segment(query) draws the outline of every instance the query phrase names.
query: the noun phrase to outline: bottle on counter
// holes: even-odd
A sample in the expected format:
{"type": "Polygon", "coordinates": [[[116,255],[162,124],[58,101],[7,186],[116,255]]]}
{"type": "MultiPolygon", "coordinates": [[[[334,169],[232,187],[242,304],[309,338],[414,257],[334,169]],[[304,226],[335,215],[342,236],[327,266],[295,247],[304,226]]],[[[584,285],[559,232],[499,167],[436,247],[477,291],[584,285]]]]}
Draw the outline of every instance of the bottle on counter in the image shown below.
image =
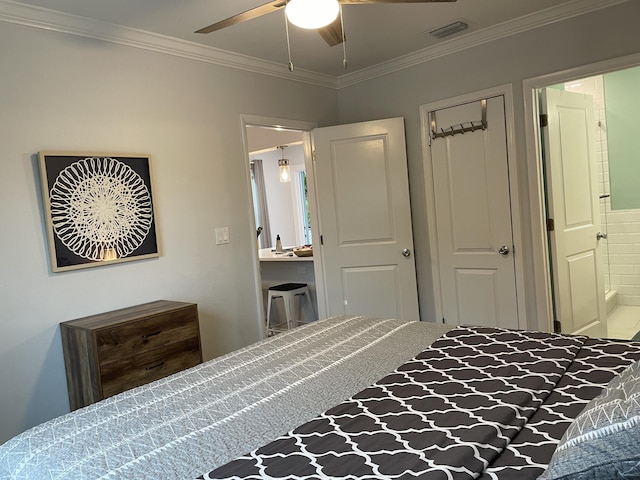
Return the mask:
{"type": "Polygon", "coordinates": [[[275,252],[278,253],[283,253],[282,243],[279,234],[277,234],[276,239],[276,245],[275,252]]]}
{"type": "Polygon", "coordinates": [[[260,237],[259,239],[261,232],[262,234],[263,227],[259,226],[257,229],[257,249],[260,250],[261,248],[260,241],[260,237]]]}

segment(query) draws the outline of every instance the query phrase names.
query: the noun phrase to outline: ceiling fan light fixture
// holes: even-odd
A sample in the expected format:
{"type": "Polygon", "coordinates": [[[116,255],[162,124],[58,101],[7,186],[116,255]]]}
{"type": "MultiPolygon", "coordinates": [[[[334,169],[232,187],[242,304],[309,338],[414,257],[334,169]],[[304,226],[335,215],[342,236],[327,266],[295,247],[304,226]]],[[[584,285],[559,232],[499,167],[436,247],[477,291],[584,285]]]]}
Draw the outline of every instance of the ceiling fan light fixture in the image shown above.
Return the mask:
{"type": "Polygon", "coordinates": [[[285,12],[288,19],[291,23],[301,28],[308,29],[315,29],[323,27],[333,22],[338,16],[340,6],[338,0],[289,0],[285,8],[285,12]]]}

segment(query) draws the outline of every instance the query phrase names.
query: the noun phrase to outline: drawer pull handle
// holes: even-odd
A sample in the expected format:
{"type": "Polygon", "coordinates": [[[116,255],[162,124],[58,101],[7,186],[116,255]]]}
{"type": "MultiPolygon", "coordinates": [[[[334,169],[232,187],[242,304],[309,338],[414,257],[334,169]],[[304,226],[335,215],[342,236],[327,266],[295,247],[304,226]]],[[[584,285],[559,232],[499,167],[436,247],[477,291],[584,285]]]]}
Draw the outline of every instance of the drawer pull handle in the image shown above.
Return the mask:
{"type": "Polygon", "coordinates": [[[165,362],[163,361],[157,364],[146,367],[144,368],[147,370],[152,370],[160,367],[164,365],[165,362]]]}
{"type": "Polygon", "coordinates": [[[161,332],[162,331],[157,331],[155,332],[143,335],[142,336],[143,339],[146,339],[155,336],[159,335],[161,332]]]}

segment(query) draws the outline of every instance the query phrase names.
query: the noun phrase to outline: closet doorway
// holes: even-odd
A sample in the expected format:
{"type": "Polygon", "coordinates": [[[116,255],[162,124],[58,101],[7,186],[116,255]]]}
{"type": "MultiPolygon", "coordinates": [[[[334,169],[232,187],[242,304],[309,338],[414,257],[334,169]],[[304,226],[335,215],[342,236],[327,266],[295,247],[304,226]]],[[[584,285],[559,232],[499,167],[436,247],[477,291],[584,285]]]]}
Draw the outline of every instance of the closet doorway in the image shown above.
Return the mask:
{"type": "Polygon", "coordinates": [[[513,100],[510,86],[502,86],[421,106],[421,113],[427,198],[427,213],[436,317],[446,324],[468,324],[517,329],[526,326],[522,277],[523,273],[516,169],[513,139],[513,100]]]}

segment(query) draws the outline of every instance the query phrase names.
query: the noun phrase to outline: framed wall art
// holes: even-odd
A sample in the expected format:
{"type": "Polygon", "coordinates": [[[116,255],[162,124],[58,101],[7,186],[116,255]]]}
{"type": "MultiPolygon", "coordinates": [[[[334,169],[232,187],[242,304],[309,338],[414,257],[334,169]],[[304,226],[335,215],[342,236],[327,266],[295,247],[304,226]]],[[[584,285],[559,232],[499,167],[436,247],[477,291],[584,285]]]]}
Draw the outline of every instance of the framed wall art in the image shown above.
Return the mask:
{"type": "Polygon", "coordinates": [[[153,203],[150,159],[150,155],[50,152],[39,152],[39,161],[45,214],[47,226],[52,272],[58,272],[159,256],[153,203]]]}

